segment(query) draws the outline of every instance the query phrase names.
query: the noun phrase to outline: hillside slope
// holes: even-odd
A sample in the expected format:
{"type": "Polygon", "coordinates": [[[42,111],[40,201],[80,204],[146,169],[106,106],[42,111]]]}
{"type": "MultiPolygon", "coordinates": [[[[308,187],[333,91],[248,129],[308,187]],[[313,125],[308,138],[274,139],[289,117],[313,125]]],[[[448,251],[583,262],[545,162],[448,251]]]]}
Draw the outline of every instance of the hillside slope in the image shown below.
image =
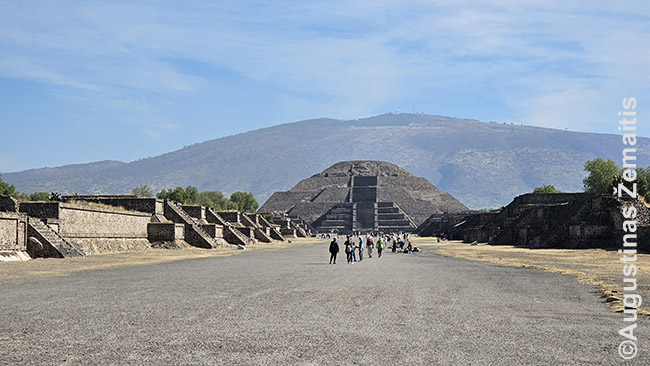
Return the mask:
{"type": "MultiPolygon", "coordinates": [[[[620,161],[622,146],[620,136],[577,132],[527,126],[499,124],[420,114],[387,114],[364,119],[345,121],[329,119],[317,119],[285,124],[199,143],[170,153],[129,163],[111,161],[32,170],[14,173],[3,173],[3,179],[24,192],[49,191],[87,193],[127,193],[136,185],[147,184],[157,190],[179,186],[193,185],[202,190],[220,190],[226,193],[240,190],[253,192],[261,204],[275,191],[287,190],[301,180],[319,172],[338,161],[351,160],[382,160],[401,166],[416,175],[426,178],[440,189],[448,192],[470,208],[494,207],[507,204],[514,196],[531,191],[536,186],[551,184],[564,191],[581,191],[584,176],[583,165],[586,160],[601,157],[620,161]]],[[[649,138],[639,138],[638,165],[650,166],[649,138]]]]}

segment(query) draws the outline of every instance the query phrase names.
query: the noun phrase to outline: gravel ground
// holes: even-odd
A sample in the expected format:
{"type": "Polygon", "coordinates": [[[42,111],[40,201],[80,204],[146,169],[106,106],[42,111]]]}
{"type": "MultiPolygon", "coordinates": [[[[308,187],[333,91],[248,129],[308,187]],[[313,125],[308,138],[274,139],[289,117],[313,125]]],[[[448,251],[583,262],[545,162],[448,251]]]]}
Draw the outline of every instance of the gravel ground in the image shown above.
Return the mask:
{"type": "MultiPolygon", "coordinates": [[[[616,333],[623,324],[623,314],[611,313],[590,288],[577,284],[574,277],[440,256],[430,249],[412,255],[387,253],[380,259],[375,257],[349,266],[341,253],[337,265],[328,265],[327,242],[267,251],[248,251],[237,256],[197,259],[141,266],[79,272],[63,277],[32,279],[23,284],[0,284],[0,308],[4,310],[0,330],[0,364],[107,364],[340,365],[344,364],[381,365],[613,365],[622,361],[615,350],[622,338],[616,333]]],[[[639,319],[639,355],[630,364],[649,364],[648,319],[639,319]]]]}

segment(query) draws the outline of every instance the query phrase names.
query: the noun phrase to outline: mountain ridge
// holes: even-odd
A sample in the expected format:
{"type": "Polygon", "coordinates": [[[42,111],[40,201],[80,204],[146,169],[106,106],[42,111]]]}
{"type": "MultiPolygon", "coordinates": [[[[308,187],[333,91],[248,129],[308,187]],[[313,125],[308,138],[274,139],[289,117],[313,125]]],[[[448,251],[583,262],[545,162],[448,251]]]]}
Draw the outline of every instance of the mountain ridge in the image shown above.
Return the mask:
{"type": "MultiPolygon", "coordinates": [[[[253,192],[261,203],[275,191],[287,190],[299,181],[319,172],[338,161],[355,160],[379,160],[391,162],[429,180],[440,189],[450,193],[470,208],[494,207],[507,204],[514,196],[531,191],[536,185],[551,184],[564,191],[580,191],[584,176],[583,163],[597,157],[610,158],[618,162],[623,147],[620,135],[569,131],[549,128],[489,122],[423,114],[398,113],[351,120],[321,118],[286,123],[202,142],[163,154],[126,163],[112,160],[29,170],[3,174],[3,179],[23,192],[50,191],[65,193],[127,193],[137,185],[148,184],[156,191],[177,186],[193,185],[202,190],[218,190],[228,193],[241,190],[253,192]]],[[[639,137],[637,153],[639,166],[650,166],[649,138],[639,137]]]]}

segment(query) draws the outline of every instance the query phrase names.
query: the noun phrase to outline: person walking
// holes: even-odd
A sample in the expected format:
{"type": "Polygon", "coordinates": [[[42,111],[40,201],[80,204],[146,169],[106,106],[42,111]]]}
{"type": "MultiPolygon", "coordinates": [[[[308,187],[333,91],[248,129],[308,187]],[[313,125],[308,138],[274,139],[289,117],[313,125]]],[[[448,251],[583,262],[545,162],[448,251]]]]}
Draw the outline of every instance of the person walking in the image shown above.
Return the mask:
{"type": "Polygon", "coordinates": [[[338,252],[339,252],[339,243],[335,240],[337,239],[333,239],[329,246],[330,258],[330,264],[336,264],[336,260],[338,252]]]}
{"type": "Polygon", "coordinates": [[[363,252],[365,248],[364,247],[364,242],[362,238],[363,237],[359,237],[358,249],[359,255],[359,261],[362,261],[363,257],[363,252]]]}
{"type": "Polygon", "coordinates": [[[350,239],[351,244],[352,248],[352,252],[351,253],[352,257],[352,261],[355,262],[357,261],[356,255],[356,251],[357,247],[356,244],[353,239],[350,239]]]}
{"type": "Polygon", "coordinates": [[[349,239],[344,242],[346,256],[347,258],[347,262],[348,264],[353,263],[352,260],[352,246],[349,239]]]}
{"type": "Polygon", "coordinates": [[[385,244],[384,243],[383,239],[380,236],[377,243],[377,247],[378,257],[381,258],[382,252],[385,244]]]}
{"type": "Polygon", "coordinates": [[[373,240],[371,236],[369,236],[367,240],[367,245],[369,258],[372,258],[372,250],[374,246],[374,244],[373,240]]]}

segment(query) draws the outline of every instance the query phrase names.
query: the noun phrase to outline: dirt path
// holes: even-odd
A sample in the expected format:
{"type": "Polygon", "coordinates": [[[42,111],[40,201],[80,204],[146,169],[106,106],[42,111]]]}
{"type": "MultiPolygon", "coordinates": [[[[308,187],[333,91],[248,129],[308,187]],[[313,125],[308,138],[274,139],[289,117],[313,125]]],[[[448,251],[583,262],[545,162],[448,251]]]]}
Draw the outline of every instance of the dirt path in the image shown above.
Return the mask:
{"type": "MultiPolygon", "coordinates": [[[[617,332],[623,322],[620,314],[610,312],[589,286],[578,284],[572,276],[442,256],[430,247],[414,255],[389,253],[349,266],[340,255],[338,264],[329,266],[326,241],[306,245],[294,244],[275,251],[261,248],[229,256],[218,256],[73,272],[66,276],[30,278],[21,283],[0,283],[0,306],[3,310],[3,322],[0,334],[0,364],[113,364],[328,365],[585,365],[613,365],[619,361],[616,349],[621,339],[617,332]]],[[[639,352],[647,362],[648,342],[639,342],[639,352]]],[[[639,334],[647,334],[648,320],[640,319],[639,334]]],[[[644,364],[642,357],[629,364],[644,364]]]]}

